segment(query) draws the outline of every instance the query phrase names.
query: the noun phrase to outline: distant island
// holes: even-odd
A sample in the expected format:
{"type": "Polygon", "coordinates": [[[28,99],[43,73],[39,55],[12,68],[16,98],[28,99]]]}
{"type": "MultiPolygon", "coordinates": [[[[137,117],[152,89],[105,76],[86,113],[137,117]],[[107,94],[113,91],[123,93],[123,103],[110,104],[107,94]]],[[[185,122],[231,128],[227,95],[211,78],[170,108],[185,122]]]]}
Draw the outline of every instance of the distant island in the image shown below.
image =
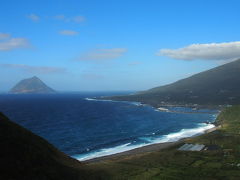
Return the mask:
{"type": "Polygon", "coordinates": [[[121,96],[107,97],[102,98],[106,99],[125,101],[135,101],[140,102],[151,105],[155,107],[159,107],[165,105],[196,106],[201,105],[208,106],[216,105],[239,104],[240,100],[240,59],[209,70],[199,73],[187,78],[178,81],[171,84],[166,85],[153,88],[146,91],[139,92],[135,94],[121,96]]]}
{"type": "Polygon", "coordinates": [[[41,80],[38,77],[34,76],[34,77],[22,80],[13,87],[9,92],[9,93],[16,94],[45,94],[56,93],[56,91],[49,87],[41,80]]]}

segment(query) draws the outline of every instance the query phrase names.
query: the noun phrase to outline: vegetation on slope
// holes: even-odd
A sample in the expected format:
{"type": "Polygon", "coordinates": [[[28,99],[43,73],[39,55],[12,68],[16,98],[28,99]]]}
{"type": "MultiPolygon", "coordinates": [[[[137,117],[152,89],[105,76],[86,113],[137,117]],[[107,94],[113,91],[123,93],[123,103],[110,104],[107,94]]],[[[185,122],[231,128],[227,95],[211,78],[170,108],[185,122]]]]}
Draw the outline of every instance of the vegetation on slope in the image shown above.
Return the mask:
{"type": "Polygon", "coordinates": [[[133,101],[137,101],[152,105],[157,106],[168,103],[173,104],[183,105],[188,104],[213,105],[235,104],[239,104],[240,100],[240,59],[235,61],[194,75],[188,78],[180,80],[174,83],[167,85],[154,88],[147,91],[137,93],[133,95],[111,97],[107,99],[122,100],[133,101]]]}
{"type": "Polygon", "coordinates": [[[209,180],[220,179],[229,180],[240,179],[240,106],[234,106],[224,110],[218,117],[217,122],[221,124],[222,128],[207,134],[185,140],[188,143],[192,143],[205,144],[205,145],[217,147],[212,150],[208,150],[199,152],[179,151],[177,149],[181,144],[175,146],[158,152],[141,154],[123,158],[117,158],[114,160],[106,160],[102,162],[89,164],[89,168],[106,170],[110,173],[108,179],[134,179],[138,180],[145,179],[198,179],[209,180]]]}

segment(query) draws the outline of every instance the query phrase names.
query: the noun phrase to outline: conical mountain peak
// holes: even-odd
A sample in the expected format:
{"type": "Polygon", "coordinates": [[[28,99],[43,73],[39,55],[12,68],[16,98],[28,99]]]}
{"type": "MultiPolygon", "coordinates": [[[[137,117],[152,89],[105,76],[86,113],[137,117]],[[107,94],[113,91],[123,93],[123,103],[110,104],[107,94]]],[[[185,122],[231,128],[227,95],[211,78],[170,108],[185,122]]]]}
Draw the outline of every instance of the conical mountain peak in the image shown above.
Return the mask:
{"type": "Polygon", "coordinates": [[[22,80],[13,87],[10,91],[10,93],[21,94],[43,94],[49,93],[53,93],[57,92],[55,91],[51,88],[46,85],[43,81],[36,76],[33,76],[33,77],[26,79],[22,80]]]}

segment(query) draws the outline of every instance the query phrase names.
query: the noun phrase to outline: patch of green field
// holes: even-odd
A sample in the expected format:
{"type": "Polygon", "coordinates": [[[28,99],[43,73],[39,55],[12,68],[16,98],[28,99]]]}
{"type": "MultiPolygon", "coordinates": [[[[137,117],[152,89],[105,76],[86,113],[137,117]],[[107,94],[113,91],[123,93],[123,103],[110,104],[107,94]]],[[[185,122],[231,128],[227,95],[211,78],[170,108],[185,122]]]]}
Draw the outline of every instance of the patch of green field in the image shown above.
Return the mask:
{"type": "Polygon", "coordinates": [[[92,163],[87,166],[90,168],[101,170],[108,173],[102,179],[118,179],[141,180],[150,179],[154,180],[183,179],[189,179],[193,180],[197,179],[202,180],[213,180],[217,179],[228,180],[240,180],[240,106],[235,106],[224,109],[217,118],[217,123],[223,127],[211,133],[186,140],[187,143],[195,143],[209,145],[216,145],[220,148],[218,150],[210,151],[193,152],[179,151],[177,149],[180,145],[173,146],[173,147],[156,152],[136,155],[131,157],[120,158],[113,160],[107,160],[96,163],[92,163]]]}

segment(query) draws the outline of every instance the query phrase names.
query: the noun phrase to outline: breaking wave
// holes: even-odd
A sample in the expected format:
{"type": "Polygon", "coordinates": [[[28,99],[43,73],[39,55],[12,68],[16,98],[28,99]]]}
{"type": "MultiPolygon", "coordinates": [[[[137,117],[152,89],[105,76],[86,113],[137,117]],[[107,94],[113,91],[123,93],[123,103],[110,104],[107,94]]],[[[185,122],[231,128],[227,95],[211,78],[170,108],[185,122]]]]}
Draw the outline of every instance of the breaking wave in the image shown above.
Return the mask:
{"type": "MultiPolygon", "coordinates": [[[[197,125],[199,126],[198,127],[190,129],[183,129],[177,132],[175,132],[165,135],[159,136],[143,137],[139,137],[137,141],[133,142],[126,143],[122,145],[120,145],[113,147],[108,148],[104,148],[94,151],[82,154],[74,155],[73,157],[81,161],[89,160],[92,159],[96,158],[115,154],[131,150],[149,145],[160,143],[170,142],[174,142],[180,140],[180,139],[194,136],[202,134],[207,130],[216,127],[212,124],[209,124],[201,123],[197,125]],[[139,143],[135,142],[139,141],[139,143]]],[[[156,133],[152,133],[153,136],[156,133]]]]}

